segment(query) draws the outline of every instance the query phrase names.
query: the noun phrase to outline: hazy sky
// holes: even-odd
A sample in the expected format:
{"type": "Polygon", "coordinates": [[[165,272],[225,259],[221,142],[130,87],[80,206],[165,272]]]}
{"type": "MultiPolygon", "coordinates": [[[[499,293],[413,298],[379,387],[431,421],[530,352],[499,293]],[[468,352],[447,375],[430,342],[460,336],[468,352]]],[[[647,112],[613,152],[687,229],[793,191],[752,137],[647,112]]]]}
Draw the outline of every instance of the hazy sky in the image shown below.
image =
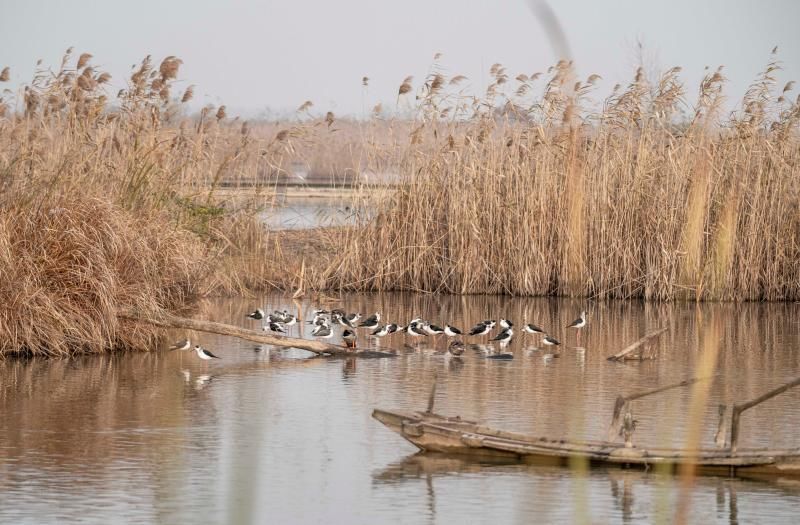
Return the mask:
{"type": "MultiPolygon", "coordinates": [[[[436,52],[444,53],[441,62],[450,74],[467,74],[476,90],[484,87],[489,65],[501,61],[511,73],[543,71],[557,59],[543,26],[531,7],[532,0],[405,0],[397,3],[378,0],[314,1],[310,0],[234,1],[184,0],[74,0],[70,1],[0,0],[0,67],[11,66],[13,85],[30,79],[37,58],[56,68],[66,47],[94,54],[94,64],[112,73],[116,87],[122,87],[131,65],[150,53],[157,59],[173,54],[185,60],[180,75],[185,85],[195,84],[198,103],[227,104],[230,113],[255,114],[267,107],[278,110],[294,109],[307,99],[314,101],[314,112],[357,113],[381,100],[394,102],[397,88],[407,74],[423,79],[436,52]],[[372,79],[367,92],[361,86],[362,76],[372,79]]],[[[705,66],[726,65],[725,74],[730,80],[728,97],[738,99],[769,58],[770,50],[777,45],[785,69],[779,76],[780,80],[800,79],[800,1],[692,0],[649,1],[641,0],[549,0],[561,24],[581,78],[597,72],[604,78],[603,95],[614,82],[628,82],[637,63],[636,40],[643,42],[646,61],[656,67],[682,66],[690,94],[694,96],[705,66]]]]}

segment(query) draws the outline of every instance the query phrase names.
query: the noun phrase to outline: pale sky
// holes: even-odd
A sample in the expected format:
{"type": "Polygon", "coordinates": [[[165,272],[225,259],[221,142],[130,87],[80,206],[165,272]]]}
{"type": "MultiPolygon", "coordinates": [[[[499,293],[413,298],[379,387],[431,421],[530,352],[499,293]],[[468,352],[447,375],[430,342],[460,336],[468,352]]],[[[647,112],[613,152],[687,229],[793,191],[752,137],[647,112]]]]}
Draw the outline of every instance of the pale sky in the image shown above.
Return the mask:
{"type": "MultiPolygon", "coordinates": [[[[256,115],[266,108],[283,111],[293,109],[309,98],[316,113],[358,114],[381,100],[393,105],[399,84],[406,75],[415,75],[415,87],[424,78],[435,53],[442,52],[441,63],[451,75],[466,74],[477,91],[485,86],[488,69],[493,62],[503,63],[511,73],[542,71],[558,60],[542,26],[531,8],[531,0],[405,0],[397,3],[378,0],[314,1],[310,0],[234,1],[186,0],[74,0],[70,1],[0,0],[0,67],[11,66],[13,87],[30,79],[37,59],[55,68],[67,46],[94,54],[93,64],[112,73],[115,88],[122,87],[131,65],[151,53],[156,60],[174,54],[185,61],[180,73],[183,85],[196,84],[197,103],[227,104],[229,114],[256,115]],[[372,79],[366,93],[360,83],[364,75],[372,79]]],[[[581,78],[597,72],[604,78],[603,96],[614,82],[627,83],[637,63],[635,43],[642,41],[647,62],[661,68],[681,66],[692,101],[705,66],[726,65],[724,73],[730,80],[728,97],[738,99],[769,58],[770,50],[777,45],[785,70],[778,75],[781,82],[800,78],[800,0],[675,0],[656,2],[641,0],[549,0],[561,24],[581,78]]]]}

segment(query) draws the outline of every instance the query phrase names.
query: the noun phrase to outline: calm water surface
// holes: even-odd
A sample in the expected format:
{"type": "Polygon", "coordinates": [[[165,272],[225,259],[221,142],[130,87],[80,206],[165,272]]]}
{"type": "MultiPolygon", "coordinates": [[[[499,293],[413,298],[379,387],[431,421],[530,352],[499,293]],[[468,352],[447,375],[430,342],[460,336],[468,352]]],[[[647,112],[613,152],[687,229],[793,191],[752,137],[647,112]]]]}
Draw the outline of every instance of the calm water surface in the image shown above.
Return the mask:
{"type": "Polygon", "coordinates": [[[352,199],[342,198],[292,198],[281,201],[261,214],[264,223],[271,229],[275,230],[298,229],[306,229],[320,227],[333,227],[351,224],[355,221],[355,215],[351,207],[352,199]]]}
{"type": "MultiPolygon", "coordinates": [[[[413,447],[369,417],[373,407],[423,409],[434,374],[438,373],[437,412],[479,419],[497,427],[555,437],[604,438],[616,395],[676,382],[691,376],[704,355],[717,351],[716,377],[711,384],[702,442],[711,446],[716,424],[716,404],[747,400],[800,374],[800,304],[649,305],[636,302],[607,302],[588,305],[592,317],[577,346],[575,333],[563,329],[583,307],[581,301],[385,294],[344,296],[338,306],[367,313],[380,310],[389,320],[404,321],[417,316],[466,328],[478,319],[503,317],[542,324],[565,342],[559,359],[545,359],[535,337],[517,337],[508,348],[515,357],[507,362],[484,359],[495,347],[472,347],[460,361],[443,356],[444,342],[425,341],[412,351],[400,335],[381,341],[382,347],[397,350],[398,358],[345,360],[314,358],[304,351],[276,349],[207,334],[172,333],[169,338],[190,335],[223,359],[207,364],[189,353],[159,351],[68,360],[0,360],[0,523],[112,522],[205,523],[670,523],[681,494],[680,480],[670,475],[616,469],[582,472],[566,468],[508,464],[485,464],[449,457],[416,455],[413,447]],[[604,358],[660,325],[669,329],[649,350],[655,360],[612,364],[604,358]]],[[[800,484],[789,480],[760,481],[701,476],[688,491],[691,523],[796,523],[800,505],[800,484]]],[[[634,440],[641,445],[681,445],[686,441],[691,390],[681,388],[635,402],[634,411],[639,423],[634,440]]],[[[741,446],[799,447],[800,388],[754,408],[743,417],[741,446]]],[[[243,316],[257,304],[307,315],[318,304],[272,296],[255,300],[227,300],[205,304],[198,317],[247,326],[258,325],[243,316]]]]}

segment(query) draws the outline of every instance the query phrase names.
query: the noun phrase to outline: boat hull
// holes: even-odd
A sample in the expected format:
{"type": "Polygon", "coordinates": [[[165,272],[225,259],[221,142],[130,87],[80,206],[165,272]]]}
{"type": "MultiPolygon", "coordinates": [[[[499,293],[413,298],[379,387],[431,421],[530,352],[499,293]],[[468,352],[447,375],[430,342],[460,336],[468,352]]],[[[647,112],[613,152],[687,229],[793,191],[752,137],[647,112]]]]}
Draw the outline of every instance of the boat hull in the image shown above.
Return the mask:
{"type": "Polygon", "coordinates": [[[568,465],[581,464],[650,468],[658,466],[660,470],[672,470],[683,466],[693,466],[697,472],[705,474],[800,477],[800,449],[771,450],[767,449],[743,449],[733,452],[728,449],[701,449],[692,451],[679,449],[648,449],[625,446],[619,443],[600,441],[575,442],[557,439],[539,438],[517,433],[502,431],[482,426],[475,422],[429,413],[408,413],[375,409],[373,417],[423,451],[472,456],[512,459],[527,463],[555,465],[568,465]]]}

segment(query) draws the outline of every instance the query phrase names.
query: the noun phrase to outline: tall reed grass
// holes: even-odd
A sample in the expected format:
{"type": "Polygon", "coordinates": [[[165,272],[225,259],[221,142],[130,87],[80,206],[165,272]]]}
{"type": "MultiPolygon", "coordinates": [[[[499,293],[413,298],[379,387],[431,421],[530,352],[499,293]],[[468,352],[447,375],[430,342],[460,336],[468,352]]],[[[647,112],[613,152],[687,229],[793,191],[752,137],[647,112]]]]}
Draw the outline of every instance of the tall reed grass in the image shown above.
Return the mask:
{"type": "MultiPolygon", "coordinates": [[[[0,105],[0,354],[19,353],[59,355],[82,351],[96,352],[114,348],[146,348],[157,335],[152,329],[120,324],[117,312],[132,309],[151,315],[187,308],[196,297],[216,291],[241,291],[243,266],[220,264],[244,249],[236,244],[245,234],[239,226],[258,233],[256,211],[243,205],[232,211],[213,193],[223,178],[234,179],[254,165],[253,158],[268,163],[287,146],[279,141],[256,148],[245,125],[229,120],[224,108],[206,108],[195,120],[187,117],[184,105],[192,98],[192,87],[174,94],[181,60],[170,56],[156,65],[149,56],[134,68],[125,88],[112,99],[106,91],[111,76],[92,67],[92,56],[86,52],[77,57],[69,50],[56,71],[40,68],[31,82],[0,105]]],[[[7,82],[11,75],[5,68],[0,79],[7,82]]],[[[255,239],[252,248],[264,246],[255,239]]]]}
{"type": "MultiPolygon", "coordinates": [[[[598,100],[594,95],[598,74],[579,82],[569,63],[563,61],[543,75],[518,75],[514,81],[500,64],[491,67],[492,81],[483,97],[468,97],[455,85],[435,69],[417,92],[417,118],[401,168],[404,178],[396,192],[379,195],[375,216],[349,232],[342,244],[342,260],[330,282],[331,287],[359,290],[403,289],[455,293],[502,293],[520,295],[556,295],[674,300],[800,300],[800,143],[797,131],[800,114],[800,99],[790,99],[793,83],[776,86],[777,60],[775,56],[745,95],[737,112],[722,114],[724,78],[720,68],[705,75],[696,98],[688,96],[675,67],[651,83],[640,68],[627,87],[616,86],[610,95],[598,100]]],[[[401,98],[410,91],[407,78],[400,88],[401,98]]]]}
{"type": "MultiPolygon", "coordinates": [[[[119,309],[137,307],[152,312],[187,307],[196,296],[277,287],[299,294],[314,290],[416,290],[456,293],[548,294],[657,299],[800,299],[800,152],[797,129],[800,107],[790,96],[794,85],[776,86],[777,58],[773,58],[732,115],[722,115],[724,77],[720,70],[708,72],[695,97],[687,97],[676,67],[652,82],[640,69],[630,84],[601,99],[595,96],[596,74],[578,82],[570,64],[562,62],[542,74],[511,76],[499,63],[491,67],[492,83],[481,97],[464,91],[465,76],[445,77],[437,64],[416,91],[410,76],[398,88],[398,106],[413,117],[391,117],[379,106],[367,120],[347,120],[303,102],[291,121],[250,123],[229,117],[225,107],[205,107],[196,115],[188,114],[194,86],[178,90],[179,58],[169,56],[156,64],[150,56],[134,67],[124,89],[111,96],[109,75],[92,66],[93,56],[68,51],[57,69],[39,68],[29,84],[0,100],[0,241],[3,251],[2,352],[63,353],[137,344],[155,333],[129,334],[112,320],[119,309]],[[276,184],[299,166],[304,174],[364,185],[353,206],[355,225],[306,235],[268,232],[259,218],[276,194],[276,184]]],[[[10,82],[13,72],[3,67],[0,82],[10,82]]]]}

